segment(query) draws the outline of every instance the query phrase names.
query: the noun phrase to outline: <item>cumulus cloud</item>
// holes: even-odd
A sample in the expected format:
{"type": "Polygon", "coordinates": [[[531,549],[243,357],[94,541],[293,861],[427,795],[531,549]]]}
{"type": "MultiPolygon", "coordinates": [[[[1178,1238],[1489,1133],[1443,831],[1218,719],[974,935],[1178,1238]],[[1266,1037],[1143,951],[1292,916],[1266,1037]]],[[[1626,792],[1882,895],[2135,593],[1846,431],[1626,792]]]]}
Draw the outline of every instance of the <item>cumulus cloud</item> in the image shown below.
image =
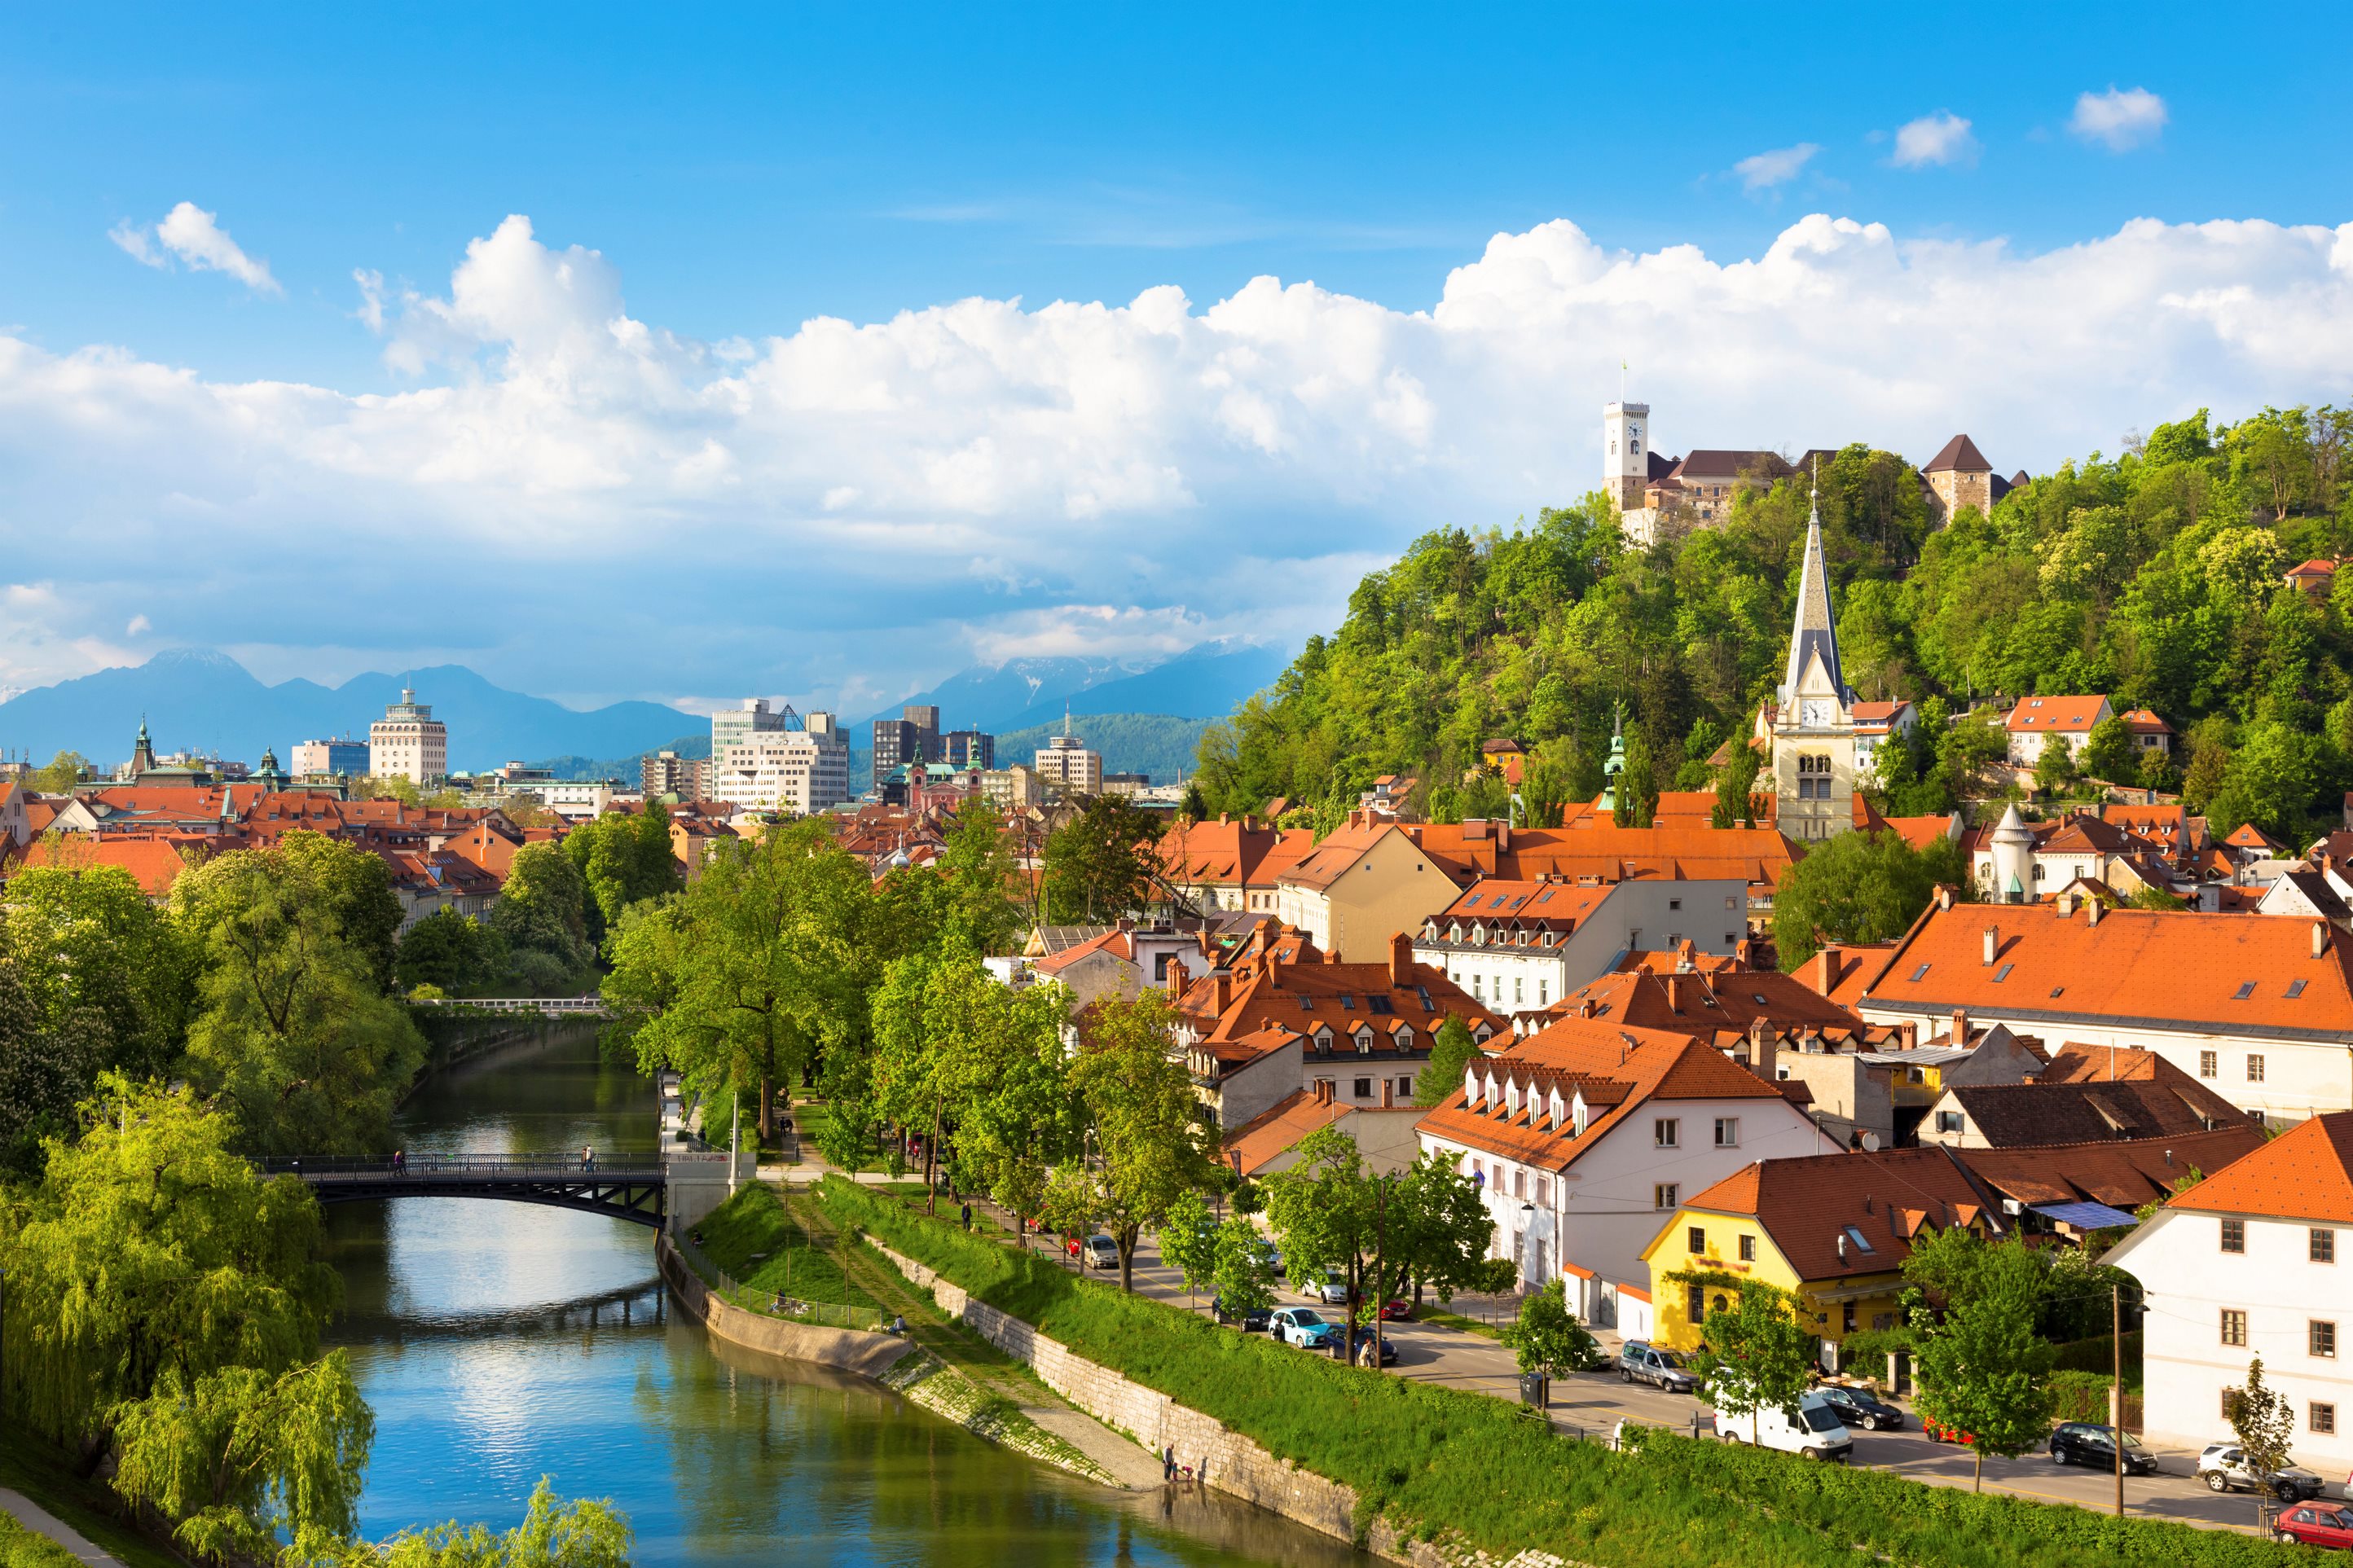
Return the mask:
{"type": "Polygon", "coordinates": [[[1742,180],[1745,190],[1754,192],[1777,186],[1795,178],[1821,148],[1816,143],[1803,142],[1793,146],[1758,153],[1735,163],[1732,172],[1742,180]]]}
{"type": "Polygon", "coordinates": [[[1972,132],[1970,121],[1942,110],[1905,123],[1895,132],[1893,162],[1899,167],[1943,166],[1974,162],[1979,146],[1972,132]]]}
{"type": "Polygon", "coordinates": [[[895,695],[973,658],[1057,650],[1147,655],[1227,635],[1296,641],[1334,623],[1357,577],[1430,526],[1504,524],[1594,489],[1602,469],[1599,415],[1626,359],[1669,449],[1879,445],[1922,460],[1962,429],[2004,470],[2044,467],[2187,412],[2353,396],[2353,228],[2142,221],[2054,251],[1901,237],[1880,225],[1812,215],[1750,258],[1608,249],[1567,220],[1494,237],[1417,311],[1264,276],[1206,304],[1164,286],[1119,302],[957,300],[860,323],[820,315],[781,331],[741,331],[723,352],[630,315],[617,268],[592,247],[546,243],[518,216],[471,244],[442,291],[361,287],[378,305],[386,361],[410,379],[390,393],[212,378],[108,345],[59,353],[0,332],[0,505],[46,522],[14,542],[12,570],[48,596],[11,607],[0,682],[57,679],[113,647],[126,601],[190,641],[236,647],[270,679],[465,659],[507,683],[540,690],[751,691],[895,695]],[[166,574],[144,563],[183,560],[200,539],[203,571],[166,574]]]}
{"type": "Polygon", "coordinates": [[[283,289],[270,273],[266,260],[249,257],[217,223],[216,216],[183,200],[153,227],[124,222],[110,231],[109,239],[142,264],[160,268],[167,268],[174,257],[192,270],[214,270],[230,275],[258,295],[282,296],[283,289]]]}
{"type": "Polygon", "coordinates": [[[2104,93],[2084,92],[2079,96],[2068,128],[2073,133],[2085,141],[2095,142],[2116,153],[2129,151],[2156,140],[2169,119],[2164,99],[2142,87],[2120,90],[2112,84],[2104,93]]]}

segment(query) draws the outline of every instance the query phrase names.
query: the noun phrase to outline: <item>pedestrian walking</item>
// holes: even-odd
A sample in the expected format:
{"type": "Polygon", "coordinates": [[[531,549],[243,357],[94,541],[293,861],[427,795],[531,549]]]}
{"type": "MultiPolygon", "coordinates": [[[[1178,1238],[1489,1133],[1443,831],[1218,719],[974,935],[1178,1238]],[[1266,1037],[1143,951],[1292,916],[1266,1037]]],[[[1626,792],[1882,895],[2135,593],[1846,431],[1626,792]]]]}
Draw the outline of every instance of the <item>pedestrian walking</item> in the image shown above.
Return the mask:
{"type": "Polygon", "coordinates": [[[967,1202],[961,1205],[961,1216],[963,1228],[967,1231],[971,1230],[972,1217],[972,1211],[971,1205],[967,1202]]]}
{"type": "Polygon", "coordinates": [[[581,1170],[586,1173],[594,1171],[594,1155],[593,1145],[584,1145],[581,1159],[581,1170]]]}
{"type": "Polygon", "coordinates": [[[1173,1481],[1177,1468],[1172,1444],[1164,1450],[1164,1481],[1173,1481]]]}

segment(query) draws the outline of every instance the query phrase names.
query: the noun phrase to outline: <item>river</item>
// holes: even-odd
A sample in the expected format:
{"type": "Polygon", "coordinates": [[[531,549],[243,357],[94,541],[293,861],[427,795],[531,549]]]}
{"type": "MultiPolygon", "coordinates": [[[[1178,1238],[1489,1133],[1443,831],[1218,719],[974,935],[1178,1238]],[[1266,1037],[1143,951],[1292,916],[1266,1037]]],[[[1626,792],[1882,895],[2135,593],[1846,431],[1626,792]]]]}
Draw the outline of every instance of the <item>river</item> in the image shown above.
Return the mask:
{"type": "MultiPolygon", "coordinates": [[[[607,1498],[631,1519],[638,1564],[702,1568],[751,1564],[1022,1564],[1303,1565],[1317,1568],[1367,1561],[1324,1536],[1220,1496],[1110,1493],[992,1447],[861,1380],[715,1344],[668,1301],[654,1271],[651,1231],[617,1219],[533,1205],[467,1199],[406,1199],[328,1209],[332,1257],[346,1282],[346,1313],[329,1338],[348,1349],[378,1426],[360,1513],[369,1537],[454,1519],[512,1526],[543,1474],[561,1495],[607,1498]]],[[[423,1085],[401,1112],[401,1136],[411,1154],[580,1148],[622,1152],[653,1148],[656,1115],[649,1083],[599,1059],[591,1031],[568,1026],[457,1068],[423,1085]]]]}

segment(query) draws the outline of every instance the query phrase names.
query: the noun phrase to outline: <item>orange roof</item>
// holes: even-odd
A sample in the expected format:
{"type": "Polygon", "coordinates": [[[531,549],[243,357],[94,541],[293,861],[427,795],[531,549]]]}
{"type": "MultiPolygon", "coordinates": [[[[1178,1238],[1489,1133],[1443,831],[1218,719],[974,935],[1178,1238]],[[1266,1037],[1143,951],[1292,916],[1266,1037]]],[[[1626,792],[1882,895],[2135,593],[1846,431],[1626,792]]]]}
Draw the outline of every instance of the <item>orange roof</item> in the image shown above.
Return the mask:
{"type": "Polygon", "coordinates": [[[2094,727],[2108,700],[2105,695],[2095,694],[2084,696],[2022,698],[2008,715],[2007,727],[2010,732],[2086,732],[2094,727]]]}
{"type": "Polygon", "coordinates": [[[2353,1111],[2335,1111],[2314,1116],[2172,1199],[2169,1207],[2212,1213],[2230,1213],[2353,1225],[2353,1111]]]}
{"type": "Polygon", "coordinates": [[[2146,707],[2126,711],[2118,715],[2129,731],[2136,733],[2174,733],[2172,727],[2146,707]]]}
{"type": "Polygon", "coordinates": [[[2284,847],[2265,834],[2253,823],[2242,824],[2222,841],[2232,847],[2274,852],[2283,851],[2284,847]]]}
{"type": "Polygon", "coordinates": [[[77,873],[102,867],[114,867],[127,871],[150,899],[165,896],[185,866],[182,842],[162,837],[121,835],[77,835],[59,840],[43,839],[28,844],[16,869],[57,866],[77,873]]]}
{"type": "Polygon", "coordinates": [[[1982,1194],[1958,1163],[1940,1147],[1794,1157],[1756,1162],[1689,1198],[1684,1207],[1705,1212],[1754,1216],[1799,1278],[1810,1282],[1898,1271],[1923,1230],[1997,1226],[1982,1194]]]}
{"type": "Polygon", "coordinates": [[[1491,923],[1569,926],[1599,907],[1613,889],[1607,887],[1581,887],[1556,882],[1485,878],[1462,892],[1451,906],[1433,918],[1440,921],[1479,920],[1491,923]]]}
{"type": "Polygon", "coordinates": [[[1245,1176],[1253,1174],[1307,1135],[1351,1115],[1354,1107],[1321,1099],[1302,1089],[1286,1096],[1268,1110],[1228,1133],[1222,1145],[1228,1161],[1245,1176]]]}
{"type": "Polygon", "coordinates": [[[1987,1017],[2099,1022],[2128,1019],[2242,1035],[2320,1036],[2337,1042],[2353,1031],[2353,951],[2324,923],[2296,917],[2105,909],[2094,923],[2089,905],[2062,912],[2056,905],[1931,904],[1859,1001],[1859,1005],[1935,1016],[1960,1007],[1987,1017]],[[1993,963],[1986,963],[1987,932],[1993,932],[1993,963]]]}
{"type": "Polygon", "coordinates": [[[1621,969],[1598,977],[1555,1005],[1550,1012],[1557,1017],[1612,1021],[1649,1029],[1703,1035],[1723,1031],[1746,1032],[1753,1022],[1760,1020],[1778,1029],[1802,1029],[1861,1036],[1866,1027],[1860,1017],[1804,984],[1798,977],[1771,970],[1659,974],[1641,969],[1621,969]]]}
{"type": "Polygon", "coordinates": [[[1947,815],[1886,818],[1887,826],[1897,834],[1912,849],[1920,850],[1937,841],[1957,837],[1957,815],[1947,815]]]}
{"type": "Polygon", "coordinates": [[[2159,1136],[2004,1149],[1967,1149],[1952,1151],[1995,1196],[2011,1198],[2024,1205],[2091,1201],[2126,1211],[2168,1197],[2173,1184],[2196,1170],[2219,1170],[2264,1144],[2263,1131],[2247,1120],[2240,1119],[2214,1129],[2159,1136]]]}
{"type": "Polygon", "coordinates": [[[2284,574],[2288,579],[2333,577],[2337,569],[2337,563],[2321,558],[2309,559],[2284,574]]]}

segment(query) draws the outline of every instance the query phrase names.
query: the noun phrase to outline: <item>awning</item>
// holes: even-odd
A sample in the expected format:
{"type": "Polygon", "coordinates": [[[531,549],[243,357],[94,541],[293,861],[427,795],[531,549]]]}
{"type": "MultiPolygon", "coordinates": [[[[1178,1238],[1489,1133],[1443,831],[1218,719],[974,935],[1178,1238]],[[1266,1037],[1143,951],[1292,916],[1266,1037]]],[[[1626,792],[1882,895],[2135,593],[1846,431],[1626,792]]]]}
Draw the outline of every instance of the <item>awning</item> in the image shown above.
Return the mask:
{"type": "Polygon", "coordinates": [[[2138,1222],[2134,1215],[2094,1202],[2070,1202],[2031,1205],[2031,1211],[2055,1222],[2085,1231],[2137,1226],[2138,1222]]]}

